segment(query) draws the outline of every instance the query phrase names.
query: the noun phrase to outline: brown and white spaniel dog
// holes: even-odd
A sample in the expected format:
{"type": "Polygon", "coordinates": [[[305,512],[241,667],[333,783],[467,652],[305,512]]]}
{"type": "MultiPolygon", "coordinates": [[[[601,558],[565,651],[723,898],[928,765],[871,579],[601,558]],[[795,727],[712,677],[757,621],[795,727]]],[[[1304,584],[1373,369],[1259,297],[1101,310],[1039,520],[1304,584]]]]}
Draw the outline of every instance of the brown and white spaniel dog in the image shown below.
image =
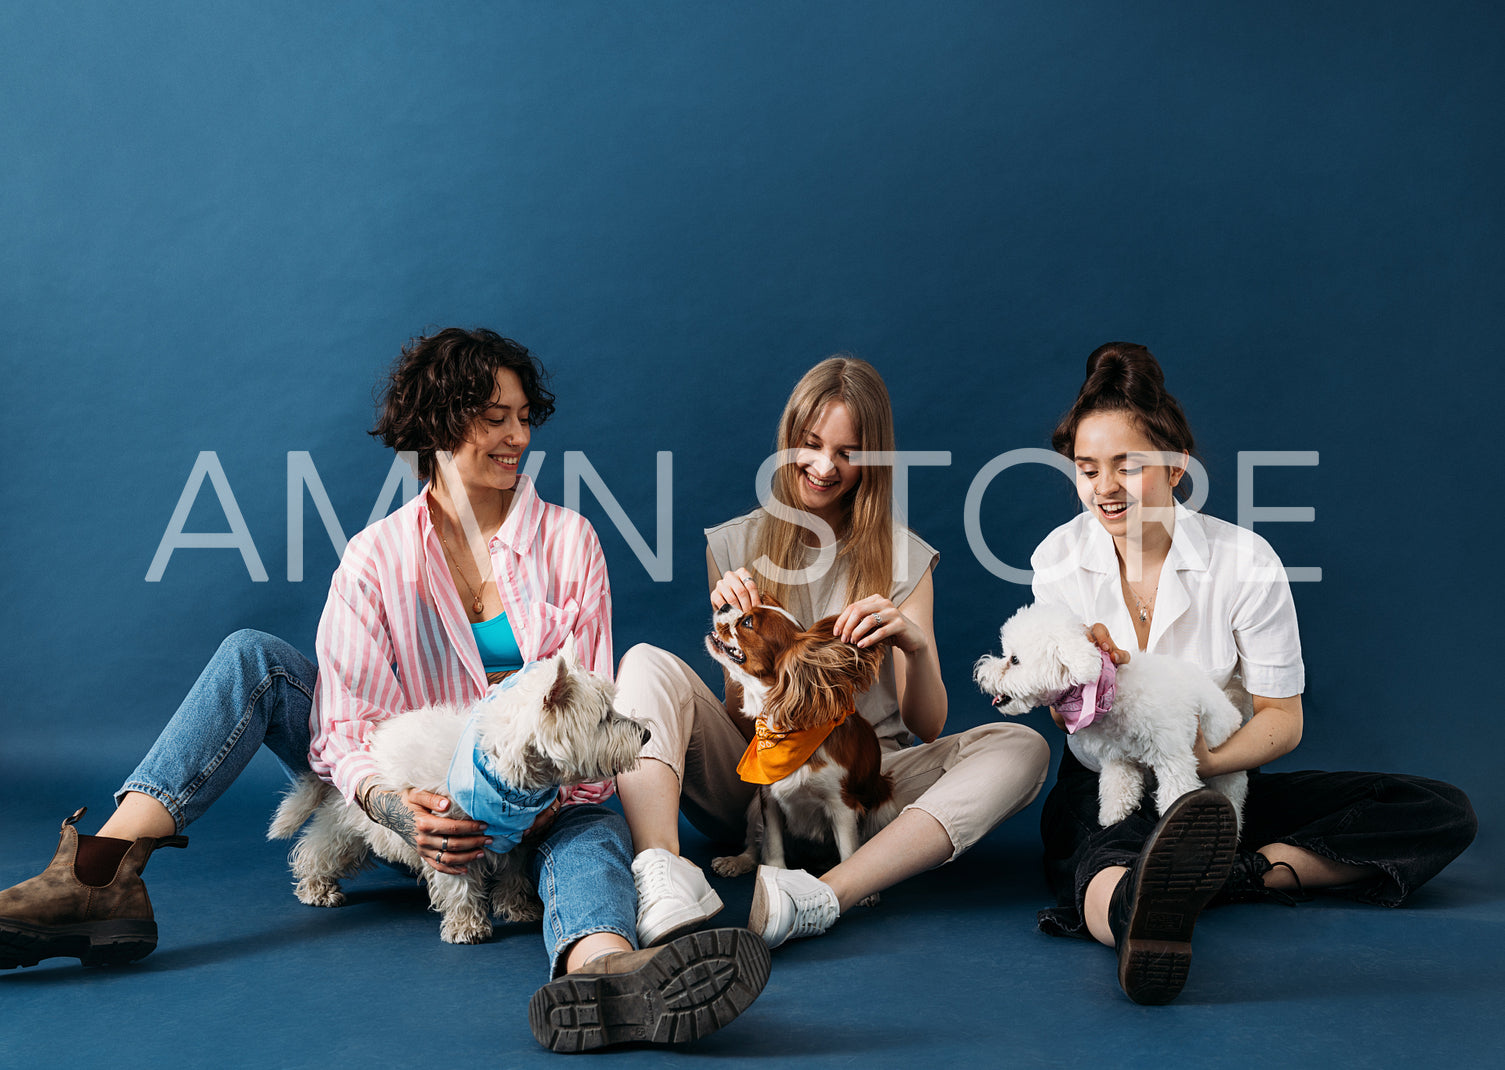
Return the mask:
{"type": "Polygon", "coordinates": [[[855,710],[856,697],[874,683],[886,652],[881,644],[862,649],[834,635],[834,615],[805,630],[791,614],[766,599],[747,613],[725,604],[713,616],[713,628],[706,640],[707,650],[742,690],[742,713],[755,722],[755,736],[737,769],[744,780],[761,786],[748,813],[748,842],[743,854],[713,859],[713,869],[722,876],[738,876],[761,863],[785,869],[784,830],[806,840],[834,844],[843,861],[896,815],[892,778],[882,771],[880,745],[872,725],[855,710]]]}

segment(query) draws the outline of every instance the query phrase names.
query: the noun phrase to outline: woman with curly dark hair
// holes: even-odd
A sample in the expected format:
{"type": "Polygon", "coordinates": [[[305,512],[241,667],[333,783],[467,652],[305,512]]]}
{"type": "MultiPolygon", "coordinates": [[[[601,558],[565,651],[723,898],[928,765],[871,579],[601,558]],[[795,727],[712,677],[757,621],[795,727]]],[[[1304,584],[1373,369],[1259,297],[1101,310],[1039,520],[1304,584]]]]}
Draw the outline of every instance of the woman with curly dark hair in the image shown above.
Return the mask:
{"type": "MultiPolygon", "coordinates": [[[[57,854],[44,873],[0,893],[0,969],[33,964],[46,957],[76,957],[86,964],[131,962],[155,949],[158,930],[140,873],[156,847],[187,845],[180,833],[224,792],[263,742],[290,772],[312,771],[413,846],[427,867],[460,875],[493,841],[485,824],[452,814],[452,801],[441,793],[380,788],[368,746],[374,727],[395,714],[430,705],[470,706],[507,675],[558,652],[570,639],[588,670],[612,675],[611,602],[605,562],[595,532],[581,515],[540,500],[520,466],[533,431],[555,408],[543,370],[526,348],[491,331],[450,328],[409,343],[389,373],[374,434],[394,449],[416,453],[425,488],[413,500],[352,538],[334,575],[316,639],[317,665],[279,638],[243,630],[226,639],[143,761],[117,794],[118,808],[95,836],[77,834],[79,811],[65,821],[57,854]]],[[[689,1040],[707,1034],[738,1015],[761,991],[769,962],[762,941],[744,929],[691,934],[656,949],[638,951],[630,837],[622,817],[598,804],[614,790],[602,782],[565,788],[524,833],[535,841],[531,870],[544,906],[544,939],[553,979],[533,994],[528,1021],[540,1043],[555,1050],[583,1050],[626,1040],[689,1040]],[[674,992],[697,991],[696,1007],[679,1007],[674,992]]]]}

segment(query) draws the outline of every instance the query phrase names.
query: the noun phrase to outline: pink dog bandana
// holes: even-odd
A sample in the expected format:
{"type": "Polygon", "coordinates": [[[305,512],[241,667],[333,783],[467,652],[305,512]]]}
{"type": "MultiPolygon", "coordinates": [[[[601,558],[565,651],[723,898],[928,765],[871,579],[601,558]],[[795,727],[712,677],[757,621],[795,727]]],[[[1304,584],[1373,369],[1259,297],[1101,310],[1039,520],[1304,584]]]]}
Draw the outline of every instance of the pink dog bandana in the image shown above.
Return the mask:
{"type": "Polygon", "coordinates": [[[1099,716],[1111,711],[1116,695],[1116,679],[1117,669],[1110,654],[1099,651],[1102,661],[1102,669],[1098,678],[1088,684],[1075,686],[1063,692],[1050,704],[1062,716],[1066,730],[1070,735],[1088,726],[1099,716]]]}

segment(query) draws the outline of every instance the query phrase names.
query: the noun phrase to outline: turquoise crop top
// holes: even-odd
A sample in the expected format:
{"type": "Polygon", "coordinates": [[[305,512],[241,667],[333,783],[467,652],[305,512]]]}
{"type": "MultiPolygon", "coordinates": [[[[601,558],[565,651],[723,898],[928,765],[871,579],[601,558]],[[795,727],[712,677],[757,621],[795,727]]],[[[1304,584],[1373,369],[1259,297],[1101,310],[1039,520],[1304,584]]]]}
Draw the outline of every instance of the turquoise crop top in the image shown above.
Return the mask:
{"type": "Polygon", "coordinates": [[[522,668],[524,663],[515,634],[504,613],[478,624],[470,624],[483,664],[484,670],[488,673],[514,671],[522,668]]]}

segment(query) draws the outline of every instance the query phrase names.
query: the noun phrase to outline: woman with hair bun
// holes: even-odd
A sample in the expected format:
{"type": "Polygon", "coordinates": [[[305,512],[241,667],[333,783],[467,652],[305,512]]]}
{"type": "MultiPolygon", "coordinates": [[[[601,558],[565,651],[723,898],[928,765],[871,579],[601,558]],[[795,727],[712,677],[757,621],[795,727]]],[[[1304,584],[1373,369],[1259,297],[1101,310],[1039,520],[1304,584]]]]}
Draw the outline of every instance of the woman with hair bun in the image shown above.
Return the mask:
{"type": "Polygon", "coordinates": [[[1195,918],[1208,903],[1275,900],[1290,903],[1316,890],[1396,906],[1464,850],[1473,839],[1477,820],[1465,794],[1451,785],[1418,777],[1356,772],[1261,772],[1259,767],[1292,751],[1302,736],[1304,673],[1293,598],[1278,557],[1259,535],[1186,508],[1175,499],[1195,447],[1189,424],[1152,353],[1142,345],[1112,342],[1092,352],[1077,399],[1053,432],[1052,446],[1074,463],[1084,512],[1046,537],[1032,556],[1035,598],[1068,606],[1080,619],[1105,622],[1112,636],[1135,639],[1134,650],[1184,657],[1206,671],[1244,711],[1244,725],[1222,745],[1210,750],[1198,734],[1197,753],[1203,778],[1248,769],[1250,787],[1236,844],[1231,803],[1208,789],[1187,794],[1157,817],[1151,778],[1138,811],[1114,826],[1098,826],[1097,773],[1070,740],[1042,814],[1045,867],[1058,906],[1040,913],[1040,928],[1049,934],[1093,938],[1116,949],[1120,986],[1138,1004],[1173,1000],[1186,981],[1195,918]]]}
{"type": "MultiPolygon", "coordinates": [[[[939,555],[916,534],[893,523],[890,467],[854,464],[854,452],[894,450],[893,420],[887,391],[877,371],[865,361],[836,355],[815,366],[796,384],[780,420],[775,447],[790,458],[774,475],[772,503],[707,530],[709,605],[750,609],[769,593],[805,626],[833,614],[837,634],[861,647],[885,640],[891,647],[876,683],[857,699],[857,713],[872,723],[881,742],[883,770],[893,775],[900,814],[853,854],[816,877],[802,869],[758,868],[749,925],[772,947],[792,938],[822,934],[853,905],[907,877],[950,861],[1036,796],[1047,772],[1049,750],[1041,735],[1018,723],[993,723],[943,737],[948,704],[933,632],[933,571],[939,555]]],[[[679,855],[679,812],[716,842],[742,842],[754,788],[735,772],[751,731],[734,685],[718,699],[683,660],[658,648],[639,644],[624,655],[618,676],[618,708],[649,725],[652,735],[637,769],[618,776],[618,790],[634,842],[641,942],[645,947],[706,921],[722,904],[698,867],[679,855]]],[[[815,845],[794,843],[816,861],[829,862],[815,845]]]]}

